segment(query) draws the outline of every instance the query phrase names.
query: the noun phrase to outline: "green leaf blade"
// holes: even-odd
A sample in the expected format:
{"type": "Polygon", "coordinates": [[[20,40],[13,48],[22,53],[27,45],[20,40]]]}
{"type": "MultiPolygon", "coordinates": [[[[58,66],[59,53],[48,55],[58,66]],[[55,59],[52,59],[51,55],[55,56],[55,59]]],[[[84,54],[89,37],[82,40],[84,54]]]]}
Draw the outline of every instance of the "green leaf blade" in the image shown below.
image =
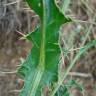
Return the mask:
{"type": "Polygon", "coordinates": [[[38,96],[40,95],[36,95],[39,91],[37,91],[39,87],[40,91],[42,91],[41,90],[44,86],[57,79],[58,67],[59,60],[60,54],[60,50],[58,42],[59,32],[59,31],[61,24],[72,21],[71,20],[71,19],[65,17],[59,10],[56,6],[54,0],[26,0],[29,5],[39,16],[41,21],[40,23],[40,27],[34,32],[30,33],[27,35],[26,34],[26,39],[27,39],[34,43],[33,46],[34,46],[29,54],[24,63],[19,70],[20,75],[24,77],[24,86],[20,94],[20,96],[38,96]],[[39,3],[39,7],[38,5],[39,3]]]}

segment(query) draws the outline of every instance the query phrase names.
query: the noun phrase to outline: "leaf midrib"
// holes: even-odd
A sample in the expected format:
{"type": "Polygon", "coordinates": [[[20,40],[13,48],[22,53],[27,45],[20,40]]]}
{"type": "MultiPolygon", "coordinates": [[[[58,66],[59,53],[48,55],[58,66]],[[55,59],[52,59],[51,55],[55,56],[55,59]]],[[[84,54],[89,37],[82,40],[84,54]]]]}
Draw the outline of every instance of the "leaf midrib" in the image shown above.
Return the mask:
{"type": "Polygon", "coordinates": [[[40,50],[40,54],[39,63],[37,67],[37,73],[36,71],[37,74],[35,78],[34,77],[34,82],[33,79],[31,79],[32,81],[31,85],[32,83],[31,88],[31,89],[29,93],[30,94],[26,96],[34,96],[36,95],[36,91],[38,88],[40,82],[45,69],[45,45],[46,31],[46,14],[45,5],[46,1],[44,0],[42,0],[43,5],[42,3],[43,7],[43,20],[41,22],[41,41],[40,50]],[[33,94],[34,91],[34,95],[33,94]]]}

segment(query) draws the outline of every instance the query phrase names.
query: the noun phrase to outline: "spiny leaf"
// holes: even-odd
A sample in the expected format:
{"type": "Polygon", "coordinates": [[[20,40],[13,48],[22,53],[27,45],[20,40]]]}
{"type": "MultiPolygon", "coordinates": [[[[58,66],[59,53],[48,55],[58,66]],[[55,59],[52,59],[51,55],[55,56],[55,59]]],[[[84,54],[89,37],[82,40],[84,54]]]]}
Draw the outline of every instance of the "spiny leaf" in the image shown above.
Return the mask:
{"type": "Polygon", "coordinates": [[[34,31],[36,32],[32,32],[27,35],[26,36],[27,39],[31,41],[34,45],[25,61],[22,65],[18,72],[24,79],[24,86],[20,94],[20,96],[40,96],[40,92],[42,88],[46,85],[47,85],[51,82],[56,81],[57,77],[58,66],[60,53],[60,50],[58,42],[59,31],[60,25],[64,23],[72,21],[71,20],[71,19],[64,17],[64,16],[56,6],[54,0],[26,0],[29,5],[39,16],[41,21],[40,25],[41,26],[34,31]],[[38,90],[40,91],[37,91],[38,90]]]}

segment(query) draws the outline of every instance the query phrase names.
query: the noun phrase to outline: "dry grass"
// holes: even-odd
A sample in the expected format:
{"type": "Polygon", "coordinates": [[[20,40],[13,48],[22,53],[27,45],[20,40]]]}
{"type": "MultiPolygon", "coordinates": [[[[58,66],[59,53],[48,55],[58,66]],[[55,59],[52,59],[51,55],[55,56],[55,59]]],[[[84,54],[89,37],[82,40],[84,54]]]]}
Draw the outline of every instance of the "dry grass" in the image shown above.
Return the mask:
{"type": "MultiPolygon", "coordinates": [[[[61,71],[64,70],[73,59],[76,54],[76,51],[78,51],[78,49],[82,48],[85,43],[90,41],[94,39],[96,39],[96,1],[94,0],[72,0],[70,4],[70,6],[66,12],[66,16],[67,15],[73,18],[74,22],[70,24],[66,25],[65,24],[62,28],[62,31],[60,35],[61,36],[61,40],[60,42],[64,51],[63,52],[66,50],[69,50],[69,52],[66,58],[65,59],[63,54],[61,59],[62,65],[60,66],[60,76],[62,72],[61,71]]],[[[24,34],[31,31],[35,27],[38,22],[38,19],[34,19],[34,14],[27,6],[24,1],[20,0],[4,0],[0,1],[0,45],[0,49],[4,49],[5,51],[4,55],[8,49],[18,46],[15,44],[20,43],[22,49],[22,42],[21,42],[17,40],[21,37],[20,36],[17,32],[18,31],[24,34]]],[[[82,56],[81,59],[76,62],[76,66],[73,68],[71,73],[69,73],[69,77],[73,78],[77,79],[75,80],[86,87],[85,88],[84,93],[80,94],[79,94],[77,90],[73,88],[73,89],[70,90],[74,95],[75,96],[79,95],[77,96],[95,96],[96,92],[95,91],[94,85],[96,84],[90,79],[94,79],[94,76],[92,77],[93,72],[96,65],[96,47],[95,47],[91,49],[82,56]]],[[[22,81],[19,81],[16,76],[11,76],[7,77],[3,76],[4,77],[0,76],[0,82],[2,83],[0,87],[0,96],[17,96],[17,91],[14,92],[8,91],[13,89],[12,87],[14,84],[14,90],[21,86],[22,85],[22,81]],[[20,86],[16,86],[16,85],[21,84],[20,86]],[[6,89],[3,91],[1,90],[6,89]],[[9,83],[10,85],[7,84],[9,83]],[[6,88],[3,87],[5,86],[6,88]]],[[[4,68],[10,68],[10,66],[13,67],[14,63],[16,66],[18,61],[18,64],[20,59],[19,59],[22,54],[16,54],[20,56],[10,56],[11,59],[10,58],[7,62],[7,59],[1,60],[0,59],[0,63],[3,62],[0,65],[1,66],[3,65],[4,67],[3,63],[6,63],[4,68]],[[16,59],[13,58],[17,58],[18,57],[15,62],[14,60],[16,59]],[[14,59],[13,61],[10,60],[12,59],[14,59]]],[[[20,51],[22,50],[18,48],[19,52],[20,51]]],[[[25,44],[23,47],[24,47],[27,45],[25,44]]],[[[10,51],[9,53],[8,57],[10,55],[10,51]]],[[[26,54],[25,50],[23,53],[25,52],[26,54]]]]}

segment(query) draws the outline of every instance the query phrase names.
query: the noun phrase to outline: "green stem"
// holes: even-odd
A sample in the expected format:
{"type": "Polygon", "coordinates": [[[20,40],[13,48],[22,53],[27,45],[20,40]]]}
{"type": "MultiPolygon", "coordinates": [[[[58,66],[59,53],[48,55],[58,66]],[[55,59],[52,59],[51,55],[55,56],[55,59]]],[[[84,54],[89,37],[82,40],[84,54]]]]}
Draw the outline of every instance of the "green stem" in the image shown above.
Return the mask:
{"type": "Polygon", "coordinates": [[[73,67],[78,59],[79,59],[82,54],[84,54],[84,52],[86,52],[90,47],[91,49],[91,47],[96,45],[96,40],[94,40],[90,42],[81,49],[79,51],[72,62],[71,63],[63,77],[60,81],[59,84],[58,83],[55,89],[54,89],[50,96],[54,96],[62,84],[63,82],[66,78],[73,67]]]}

